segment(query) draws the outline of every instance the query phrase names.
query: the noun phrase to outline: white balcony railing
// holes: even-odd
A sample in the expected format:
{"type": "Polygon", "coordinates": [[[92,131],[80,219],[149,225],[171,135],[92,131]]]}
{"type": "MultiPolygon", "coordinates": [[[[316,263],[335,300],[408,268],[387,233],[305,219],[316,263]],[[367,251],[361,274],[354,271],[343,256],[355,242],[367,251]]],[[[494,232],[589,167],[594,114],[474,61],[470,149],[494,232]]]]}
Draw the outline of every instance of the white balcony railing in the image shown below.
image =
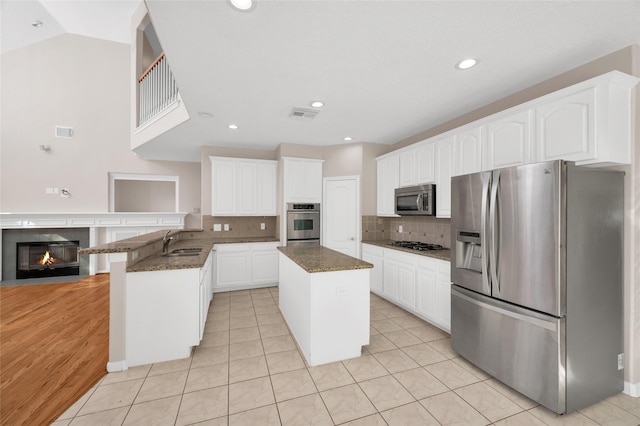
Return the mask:
{"type": "Polygon", "coordinates": [[[142,75],[138,80],[139,90],[139,104],[138,127],[142,126],[148,122],[178,101],[178,89],[164,54],[163,52],[146,71],[142,75]]]}

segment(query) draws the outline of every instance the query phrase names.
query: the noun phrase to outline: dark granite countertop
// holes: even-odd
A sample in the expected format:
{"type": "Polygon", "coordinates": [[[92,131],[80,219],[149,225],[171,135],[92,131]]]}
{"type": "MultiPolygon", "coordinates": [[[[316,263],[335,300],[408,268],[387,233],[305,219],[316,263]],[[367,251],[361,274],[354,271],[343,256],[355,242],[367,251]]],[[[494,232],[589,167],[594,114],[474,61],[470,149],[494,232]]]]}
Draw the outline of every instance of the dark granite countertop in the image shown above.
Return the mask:
{"type": "Polygon", "coordinates": [[[316,244],[315,246],[293,246],[277,247],[281,252],[309,273],[326,272],[373,268],[372,264],[316,244]]]}
{"type": "Polygon", "coordinates": [[[172,241],[169,246],[169,251],[184,248],[203,248],[197,256],[181,256],[169,257],[161,256],[162,241],[168,230],[157,231],[143,235],[115,242],[79,250],[79,254],[127,253],[128,261],[127,272],[138,272],[164,270],[198,268],[203,267],[213,246],[218,244],[274,242],[280,242],[279,238],[274,236],[266,237],[205,237],[201,230],[189,229],[185,230],[173,230],[169,232],[169,237],[177,237],[176,241],[172,241]],[[141,261],[132,261],[132,254],[139,250],[141,261]]]}
{"type": "Polygon", "coordinates": [[[401,251],[421,256],[430,257],[438,259],[447,261],[451,261],[451,253],[450,249],[435,250],[427,251],[421,251],[404,248],[391,245],[392,240],[381,240],[377,241],[369,240],[363,240],[362,243],[365,244],[373,245],[395,250],[401,251]]]}

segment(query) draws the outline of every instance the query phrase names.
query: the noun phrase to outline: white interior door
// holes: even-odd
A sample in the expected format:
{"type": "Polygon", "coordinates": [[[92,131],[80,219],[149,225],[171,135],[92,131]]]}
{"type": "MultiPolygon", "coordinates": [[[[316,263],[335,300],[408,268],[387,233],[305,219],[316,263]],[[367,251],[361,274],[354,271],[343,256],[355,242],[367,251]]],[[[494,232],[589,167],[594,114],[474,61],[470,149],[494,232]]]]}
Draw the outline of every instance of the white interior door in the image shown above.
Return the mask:
{"type": "Polygon", "coordinates": [[[335,250],[353,257],[359,257],[360,224],[359,187],[359,176],[347,177],[324,178],[323,225],[323,246],[335,250]]]}

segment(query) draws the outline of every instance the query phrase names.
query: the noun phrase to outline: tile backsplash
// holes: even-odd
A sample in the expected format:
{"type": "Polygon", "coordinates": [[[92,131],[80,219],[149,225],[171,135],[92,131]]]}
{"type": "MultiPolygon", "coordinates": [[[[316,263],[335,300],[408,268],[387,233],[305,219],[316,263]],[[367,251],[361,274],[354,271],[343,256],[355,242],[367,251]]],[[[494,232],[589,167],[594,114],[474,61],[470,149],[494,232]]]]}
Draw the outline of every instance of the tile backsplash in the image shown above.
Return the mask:
{"type": "Polygon", "coordinates": [[[217,237],[237,238],[246,237],[262,237],[279,236],[278,220],[276,216],[230,216],[226,217],[218,216],[205,216],[203,219],[203,229],[208,232],[212,232],[214,224],[220,224],[223,230],[219,232],[213,232],[210,236],[217,237]],[[224,224],[229,224],[229,231],[224,231],[224,224]],[[265,229],[262,230],[260,224],[265,223],[265,229]]]}
{"type": "Polygon", "coordinates": [[[439,244],[447,248],[451,248],[450,223],[450,219],[442,219],[429,216],[399,217],[362,216],[362,240],[370,240],[377,241],[381,240],[408,241],[416,241],[435,244],[439,244]],[[398,231],[402,226],[402,232],[398,231]]]}

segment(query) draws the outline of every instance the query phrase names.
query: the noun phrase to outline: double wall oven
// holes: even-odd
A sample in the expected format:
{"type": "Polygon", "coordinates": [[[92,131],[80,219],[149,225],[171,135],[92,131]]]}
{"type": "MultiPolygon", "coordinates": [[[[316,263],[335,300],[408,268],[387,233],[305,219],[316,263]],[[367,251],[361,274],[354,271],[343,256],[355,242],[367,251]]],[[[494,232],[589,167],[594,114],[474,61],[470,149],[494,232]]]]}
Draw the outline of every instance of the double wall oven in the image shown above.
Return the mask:
{"type": "Polygon", "coordinates": [[[320,245],[320,204],[316,203],[287,203],[287,245],[320,245]]]}

